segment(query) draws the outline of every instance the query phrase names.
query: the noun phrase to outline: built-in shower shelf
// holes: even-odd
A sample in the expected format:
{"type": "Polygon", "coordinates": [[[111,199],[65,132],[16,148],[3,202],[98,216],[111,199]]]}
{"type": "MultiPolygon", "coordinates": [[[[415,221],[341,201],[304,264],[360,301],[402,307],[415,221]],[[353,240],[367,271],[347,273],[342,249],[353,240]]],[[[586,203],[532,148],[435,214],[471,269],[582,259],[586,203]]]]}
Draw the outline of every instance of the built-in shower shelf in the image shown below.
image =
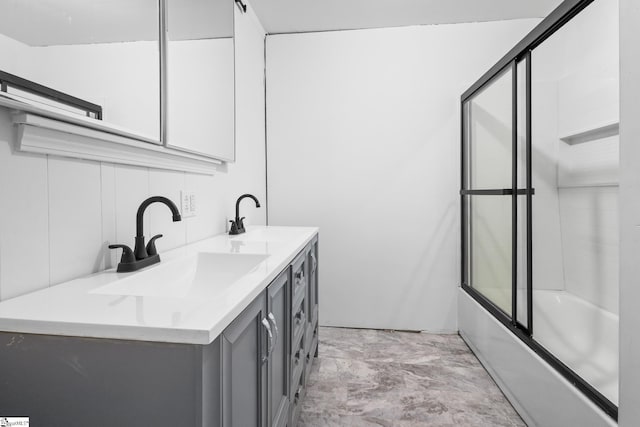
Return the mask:
{"type": "Polygon", "coordinates": [[[594,127],[588,130],[574,133],[560,139],[565,143],[560,143],[558,148],[557,179],[558,188],[616,186],[619,182],[619,161],[620,155],[618,138],[613,137],[619,134],[619,122],[610,122],[609,123],[594,127]]]}
{"type": "Polygon", "coordinates": [[[559,139],[570,145],[580,144],[613,136],[619,134],[619,121],[604,124],[587,129],[585,129],[562,136],[559,139]]]}

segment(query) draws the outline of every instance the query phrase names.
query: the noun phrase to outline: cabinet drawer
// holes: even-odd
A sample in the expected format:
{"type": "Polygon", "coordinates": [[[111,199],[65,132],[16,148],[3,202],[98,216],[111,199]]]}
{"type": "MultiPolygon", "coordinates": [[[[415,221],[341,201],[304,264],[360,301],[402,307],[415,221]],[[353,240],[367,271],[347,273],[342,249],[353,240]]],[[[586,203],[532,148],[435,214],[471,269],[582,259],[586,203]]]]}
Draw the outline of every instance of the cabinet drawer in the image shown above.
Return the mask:
{"type": "Polygon", "coordinates": [[[296,257],[292,264],[292,299],[295,305],[298,300],[303,297],[307,290],[307,261],[306,252],[304,251],[296,257]]]}
{"type": "Polygon", "coordinates": [[[311,323],[307,323],[305,331],[305,339],[304,337],[305,342],[304,347],[307,354],[310,350],[313,337],[313,326],[311,323]]]}
{"type": "Polygon", "coordinates": [[[317,322],[318,292],[318,277],[317,242],[316,238],[307,248],[308,257],[307,258],[308,267],[307,284],[307,306],[308,304],[307,313],[308,323],[313,325],[317,322]]]}
{"type": "Polygon", "coordinates": [[[317,304],[312,308],[311,312],[312,316],[311,317],[311,324],[315,325],[315,327],[317,327],[318,321],[318,306],[317,304]]]}
{"type": "Polygon", "coordinates": [[[295,390],[295,385],[299,382],[299,378],[302,373],[303,372],[306,358],[306,351],[304,345],[304,340],[302,335],[299,339],[292,344],[291,363],[291,386],[292,390],[295,390]]]}
{"type": "Polygon", "coordinates": [[[315,316],[315,321],[311,322],[306,325],[305,336],[305,348],[308,353],[311,348],[313,339],[317,340],[318,329],[317,314],[315,316]]]}
{"type": "Polygon", "coordinates": [[[303,375],[301,375],[298,381],[292,389],[291,411],[290,426],[294,427],[298,425],[301,409],[302,403],[306,390],[304,384],[305,380],[303,375]]]}
{"type": "Polygon", "coordinates": [[[318,344],[318,329],[317,324],[310,335],[309,333],[310,339],[306,340],[309,344],[305,348],[306,353],[305,356],[305,373],[304,375],[307,380],[309,378],[312,366],[315,360],[315,356],[318,344]]]}
{"type": "Polygon", "coordinates": [[[306,299],[303,297],[297,304],[293,306],[292,313],[291,321],[292,335],[292,342],[297,341],[304,332],[306,325],[306,315],[305,311],[306,307],[306,299]]]}

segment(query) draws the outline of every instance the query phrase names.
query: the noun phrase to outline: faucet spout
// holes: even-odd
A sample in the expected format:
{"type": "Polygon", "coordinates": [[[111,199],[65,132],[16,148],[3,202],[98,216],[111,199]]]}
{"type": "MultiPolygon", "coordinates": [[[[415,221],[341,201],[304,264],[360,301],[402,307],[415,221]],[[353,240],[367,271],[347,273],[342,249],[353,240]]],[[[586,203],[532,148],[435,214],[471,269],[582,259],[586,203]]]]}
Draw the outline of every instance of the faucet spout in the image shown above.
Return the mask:
{"type": "Polygon", "coordinates": [[[155,243],[157,239],[162,237],[162,234],[158,234],[152,237],[146,246],[143,227],[143,218],[146,208],[153,203],[159,202],[164,204],[171,210],[174,222],[181,221],[181,216],[177,207],[170,199],[160,196],[154,196],[143,201],[139,206],[136,217],[136,229],[135,246],[133,252],[128,246],[119,244],[109,245],[110,249],[122,248],[122,256],[117,268],[117,272],[132,272],[160,262],[160,257],[157,251],[155,243]]]}
{"type": "Polygon", "coordinates": [[[176,205],[168,198],[161,196],[153,196],[142,202],[138,209],[136,217],[136,232],[134,253],[137,260],[146,259],[148,255],[145,245],[145,242],[143,226],[143,219],[146,208],[153,203],[164,203],[171,211],[173,216],[172,218],[174,222],[181,221],[181,215],[176,205]]]}
{"type": "Polygon", "coordinates": [[[244,198],[250,198],[254,201],[257,208],[259,208],[260,204],[257,198],[250,194],[243,194],[237,199],[235,209],[235,220],[229,222],[233,223],[229,232],[230,235],[235,235],[240,234],[245,232],[243,221],[244,217],[240,217],[239,209],[240,203],[244,198]]]}
{"type": "Polygon", "coordinates": [[[235,218],[236,222],[241,219],[240,218],[239,210],[240,202],[245,198],[249,198],[253,199],[257,208],[261,207],[259,202],[257,198],[251,194],[243,194],[237,199],[236,203],[235,218]]]}

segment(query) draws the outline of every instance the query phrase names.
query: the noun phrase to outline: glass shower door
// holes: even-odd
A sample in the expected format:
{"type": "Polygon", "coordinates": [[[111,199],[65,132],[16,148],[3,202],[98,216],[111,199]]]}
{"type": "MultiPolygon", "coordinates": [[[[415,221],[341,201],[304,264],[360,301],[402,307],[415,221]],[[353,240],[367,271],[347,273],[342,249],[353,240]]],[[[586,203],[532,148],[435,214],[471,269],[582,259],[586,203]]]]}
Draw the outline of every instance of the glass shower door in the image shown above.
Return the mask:
{"type": "Polygon", "coordinates": [[[512,233],[513,149],[514,110],[513,99],[513,67],[509,66],[500,73],[488,85],[464,103],[463,187],[462,193],[463,212],[466,217],[464,235],[466,244],[465,259],[466,266],[462,282],[479,293],[507,315],[512,316],[512,251],[513,237],[512,233]]]}
{"type": "Polygon", "coordinates": [[[619,212],[618,208],[620,147],[619,142],[619,104],[618,9],[616,0],[592,3],[560,29],[532,50],[532,143],[533,183],[537,191],[532,218],[533,229],[547,231],[535,234],[533,241],[533,339],[582,379],[589,387],[593,387],[614,405],[618,404],[619,368],[618,364],[619,244],[619,212]]]}
{"type": "Polygon", "coordinates": [[[563,11],[562,15],[525,39],[462,95],[462,121],[461,180],[462,288],[497,319],[602,409],[616,419],[619,381],[618,303],[619,235],[619,109],[618,4],[614,0],[598,2],[579,1],[563,11]]]}
{"type": "Polygon", "coordinates": [[[463,231],[463,284],[481,296],[506,316],[511,322],[527,332],[531,323],[530,319],[529,256],[527,218],[532,192],[526,190],[531,187],[529,157],[529,131],[527,102],[529,95],[526,83],[530,68],[530,57],[526,55],[521,59],[512,62],[476,93],[470,96],[463,104],[463,174],[462,179],[463,231]]]}

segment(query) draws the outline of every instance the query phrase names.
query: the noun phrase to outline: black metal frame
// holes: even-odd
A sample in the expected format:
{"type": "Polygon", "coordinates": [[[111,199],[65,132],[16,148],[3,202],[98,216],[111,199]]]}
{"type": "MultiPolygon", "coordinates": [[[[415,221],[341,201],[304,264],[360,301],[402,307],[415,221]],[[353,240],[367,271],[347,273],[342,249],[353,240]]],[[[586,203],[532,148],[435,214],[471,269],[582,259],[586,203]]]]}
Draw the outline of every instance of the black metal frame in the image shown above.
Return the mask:
{"type": "MultiPolygon", "coordinates": [[[[506,189],[482,189],[472,190],[468,189],[464,190],[460,190],[460,195],[513,195],[514,191],[511,187],[506,189]]],[[[535,189],[520,188],[515,190],[515,195],[522,195],[535,194],[535,189]]]]}
{"type": "Polygon", "coordinates": [[[7,92],[9,87],[11,87],[43,97],[84,111],[90,116],[94,113],[95,119],[102,120],[102,108],[101,106],[45,86],[6,72],[0,70],[0,91],[7,92]]]}
{"type": "Polygon", "coordinates": [[[461,97],[461,188],[460,192],[461,210],[461,286],[465,291],[523,342],[584,394],[606,413],[617,421],[618,417],[618,407],[585,381],[533,338],[533,313],[532,303],[533,293],[532,254],[532,197],[534,193],[532,186],[531,138],[532,134],[531,121],[531,51],[595,0],[566,0],[557,8],[467,90],[461,97]],[[465,118],[465,104],[482,89],[510,67],[512,72],[512,101],[513,105],[512,128],[512,189],[479,189],[475,190],[467,188],[467,153],[465,139],[468,128],[465,118]],[[509,315],[467,283],[468,272],[468,242],[471,236],[467,236],[467,209],[471,202],[471,196],[485,196],[488,195],[512,196],[512,311],[509,315]],[[517,252],[518,246],[517,231],[518,195],[526,195],[526,227],[527,289],[527,326],[522,325],[517,319],[517,252]],[[525,59],[526,87],[525,143],[526,167],[526,188],[519,190],[517,181],[518,129],[517,66],[525,59]]]}

